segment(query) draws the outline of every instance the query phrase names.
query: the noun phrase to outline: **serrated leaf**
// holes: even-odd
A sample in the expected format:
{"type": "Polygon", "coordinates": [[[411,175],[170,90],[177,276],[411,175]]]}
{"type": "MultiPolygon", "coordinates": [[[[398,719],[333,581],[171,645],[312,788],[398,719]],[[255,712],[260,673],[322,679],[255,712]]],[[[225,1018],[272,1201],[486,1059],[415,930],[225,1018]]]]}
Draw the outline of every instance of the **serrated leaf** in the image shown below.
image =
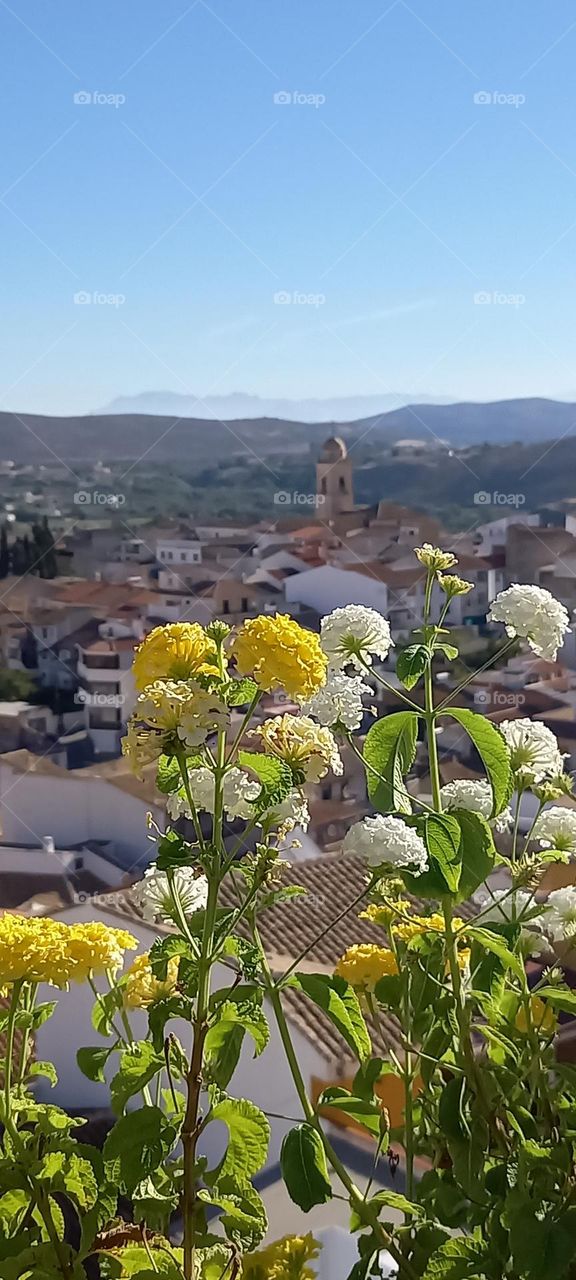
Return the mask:
{"type": "Polygon", "coordinates": [[[231,1184],[224,1187],[218,1186],[208,1189],[200,1188],[198,1195],[199,1200],[216,1206],[223,1210],[221,1222],[227,1237],[239,1248],[247,1252],[257,1248],[267,1231],[268,1223],[265,1207],[259,1194],[251,1184],[236,1187],[231,1184]]]}
{"type": "Polygon", "coordinates": [[[229,707],[243,706],[251,702],[258,692],[258,685],[250,678],[246,677],[241,679],[231,681],[226,691],[226,702],[229,707]]]}
{"type": "Polygon", "coordinates": [[[551,986],[546,986],[537,988],[537,995],[548,1002],[554,1008],[559,1010],[576,1016],[576,993],[565,988],[559,988],[551,986]]]}
{"type": "Polygon", "coordinates": [[[495,726],[484,716],[466,709],[454,707],[448,707],[439,714],[449,716],[460,724],[474,744],[483,764],[492,789],[493,797],[492,815],[495,816],[502,812],[509,800],[513,785],[509,751],[503,736],[495,726]]]}
{"type": "Polygon", "coordinates": [[[262,784],[260,793],[254,802],[254,808],[255,814],[261,814],[267,810],[282,803],[294,785],[294,778],[289,765],[276,757],[259,752],[238,751],[238,761],[241,766],[250,770],[254,773],[262,784]]]}
{"type": "Polygon", "coordinates": [[[461,852],[462,862],[461,873],[458,889],[458,901],[466,901],[489,876],[495,864],[497,853],[491,829],[486,821],[480,814],[465,810],[452,810],[450,815],[458,821],[461,833],[461,852]]]}
{"type": "Polygon", "coordinates": [[[375,807],[382,813],[394,812],[411,813],[413,807],[403,782],[415,759],[419,720],[416,712],[402,711],[384,717],[371,726],[366,736],[363,753],[366,766],[368,794],[375,807]]]}
{"type": "Polygon", "coordinates": [[[524,967],[520,958],[511,951],[502,937],[489,929],[473,926],[466,929],[466,936],[478,943],[500,959],[506,968],[510,968],[522,982],[524,978],[524,967]]]}
{"type": "Polygon", "coordinates": [[[327,1015],[360,1062],[371,1056],[371,1041],[357,995],[354,990],[346,980],[336,975],[296,973],[289,981],[291,986],[295,986],[305,993],[327,1015]]]}
{"type": "Polygon", "coordinates": [[[290,1197],[304,1212],[309,1212],[313,1207],[328,1202],[332,1197],[332,1191],[324,1149],[321,1139],[316,1129],[308,1123],[303,1123],[288,1132],[284,1138],[281,1150],[280,1160],[282,1175],[290,1197]]]}
{"type": "Polygon", "coordinates": [[[205,1180],[212,1181],[217,1185],[227,1178],[233,1179],[237,1185],[245,1183],[259,1171],[266,1161],[270,1136],[270,1125],[264,1113],[253,1103],[245,1099],[227,1098],[223,1099],[214,1106],[210,1115],[211,1120],[219,1120],[228,1128],[228,1144],[226,1152],[217,1169],[205,1180]]]}
{"type": "Polygon", "coordinates": [[[142,1091],[147,1084],[163,1069],[164,1063],[163,1057],[156,1053],[150,1041],[141,1041],[130,1044],[121,1052],[118,1070],[111,1084],[111,1103],[115,1114],[121,1115],[129,1098],[142,1091]]]}
{"type": "Polygon", "coordinates": [[[36,1077],[40,1076],[48,1079],[52,1087],[56,1086],[58,1082],[58,1075],[54,1064],[48,1061],[34,1061],[30,1065],[26,1074],[30,1077],[36,1077]]]}
{"type": "Polygon", "coordinates": [[[109,1058],[115,1047],[115,1045],[110,1047],[82,1047],[77,1051],[76,1058],[78,1066],[82,1073],[91,1081],[105,1083],[104,1069],[109,1058]]]}
{"type": "Polygon", "coordinates": [[[432,814],[425,817],[425,841],[431,862],[440,872],[448,890],[452,894],[456,893],[459,886],[462,866],[461,831],[457,819],[448,814],[432,814]]]}
{"type": "Polygon", "coordinates": [[[136,1111],[132,1111],[118,1120],[106,1138],[103,1153],[110,1180],[130,1195],[145,1176],[152,1173],[171,1153],[176,1137],[176,1130],[166,1119],[161,1110],[154,1106],[143,1106],[136,1111]]]}
{"type": "Polygon", "coordinates": [[[368,1100],[353,1095],[347,1090],[338,1086],[334,1086],[323,1090],[318,1099],[317,1108],[335,1109],[351,1117],[375,1137],[379,1137],[381,1133],[382,1112],[380,1107],[374,1099],[368,1100]]]}
{"type": "Polygon", "coordinates": [[[398,654],[396,662],[396,674],[405,688],[410,691],[417,683],[423,674],[429,661],[429,652],[425,645],[412,644],[398,654]]]}
{"type": "Polygon", "coordinates": [[[485,1253],[485,1246],[476,1241],[458,1238],[446,1242],[430,1257],[422,1280],[476,1280],[484,1273],[482,1269],[482,1260],[485,1253]]]}
{"type": "Polygon", "coordinates": [[[173,756],[162,755],[158,761],[156,783],[157,789],[163,794],[169,794],[177,790],[182,783],[182,777],[178,760],[173,756]]]}

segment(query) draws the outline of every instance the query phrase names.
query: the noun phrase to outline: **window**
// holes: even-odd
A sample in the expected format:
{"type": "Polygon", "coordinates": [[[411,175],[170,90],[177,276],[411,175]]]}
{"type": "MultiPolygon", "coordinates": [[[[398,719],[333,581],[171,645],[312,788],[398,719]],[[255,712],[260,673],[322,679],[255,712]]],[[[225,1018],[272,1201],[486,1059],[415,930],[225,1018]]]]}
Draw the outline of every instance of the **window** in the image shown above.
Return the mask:
{"type": "Polygon", "coordinates": [[[222,614],[230,614],[230,604],[228,599],[224,599],[222,603],[222,614]]]}
{"type": "Polygon", "coordinates": [[[339,479],[339,490],[342,494],[347,492],[346,480],[342,475],[339,479]]]}
{"type": "Polygon", "coordinates": [[[184,551],[182,552],[180,552],[180,560],[181,562],[185,562],[186,560],[186,552],[184,551]]]}
{"type": "Polygon", "coordinates": [[[324,477],[321,481],[321,493],[324,495],[328,494],[327,493],[327,487],[326,480],[324,477]]]}
{"type": "Polygon", "coordinates": [[[248,599],[249,598],[243,597],[241,599],[241,611],[243,612],[247,612],[249,608],[249,604],[248,599]]]}

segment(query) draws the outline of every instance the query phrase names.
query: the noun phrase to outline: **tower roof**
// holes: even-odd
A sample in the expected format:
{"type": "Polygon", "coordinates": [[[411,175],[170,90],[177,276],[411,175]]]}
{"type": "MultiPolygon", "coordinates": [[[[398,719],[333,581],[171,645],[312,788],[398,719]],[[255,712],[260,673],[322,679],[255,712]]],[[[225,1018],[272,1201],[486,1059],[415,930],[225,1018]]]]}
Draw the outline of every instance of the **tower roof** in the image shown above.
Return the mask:
{"type": "Polygon", "coordinates": [[[319,457],[319,462],[334,463],[346,459],[347,455],[347,448],[345,443],[340,437],[331,437],[326,440],[322,446],[319,457]]]}

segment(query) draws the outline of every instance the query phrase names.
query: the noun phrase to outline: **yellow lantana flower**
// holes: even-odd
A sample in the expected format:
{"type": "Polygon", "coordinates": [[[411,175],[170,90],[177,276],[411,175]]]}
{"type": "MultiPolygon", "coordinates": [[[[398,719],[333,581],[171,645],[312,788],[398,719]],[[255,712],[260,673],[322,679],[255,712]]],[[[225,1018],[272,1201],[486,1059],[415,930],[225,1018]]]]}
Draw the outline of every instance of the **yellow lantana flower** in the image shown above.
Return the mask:
{"type": "Polygon", "coordinates": [[[398,974],[398,969],[395,957],[391,950],[371,944],[360,944],[348,948],[335,967],[334,973],[347,981],[356,989],[372,992],[380,978],[398,974]]]}
{"type": "Polygon", "coordinates": [[[136,940],[129,932],[112,928],[98,922],[68,925],[46,917],[29,917],[7,914],[0,919],[0,984],[5,985],[17,981],[44,982],[62,988],[72,981],[80,982],[93,975],[117,971],[123,961],[124,952],[137,946],[136,940]]]}
{"type": "Polygon", "coordinates": [[[126,974],[126,980],[124,988],[124,1003],[127,1008],[140,1008],[144,1009],[155,1003],[172,995],[177,986],[179,963],[178,957],[171,957],[168,962],[166,978],[162,980],[157,979],[153,974],[148,951],[136,957],[126,974]]]}
{"type": "Polygon", "coordinates": [[[144,766],[164,753],[171,754],[182,748],[201,746],[209,735],[226,724],[226,706],[216,694],[206,690],[195,681],[173,680],[159,680],[148,686],[138,697],[134,713],[128,725],[127,735],[122,739],[122,752],[130,761],[135,772],[139,774],[144,766]]]}
{"type": "Polygon", "coordinates": [[[182,622],[156,627],[147,636],[136,652],[133,664],[133,673],[137,689],[141,691],[154,682],[161,679],[184,680],[203,673],[218,674],[217,651],[214,641],[210,639],[201,624],[182,622]]]}
{"type": "MultiPolygon", "coordinates": [[[[552,1035],[555,1031],[557,1023],[555,1011],[537,995],[531,995],[530,1000],[530,1016],[532,1025],[535,1031],[540,1033],[544,1036],[552,1035]]],[[[521,1006],[515,1018],[516,1029],[523,1033],[527,1033],[529,1029],[529,1022],[525,1007],[521,1006]]]]}
{"type": "Polygon", "coordinates": [[[337,745],[332,733],[329,729],[319,725],[309,717],[286,714],[266,721],[252,732],[261,739],[266,750],[288,764],[296,773],[300,773],[302,782],[317,782],[330,768],[337,775],[343,774],[343,765],[337,745]]]}
{"type": "MultiPolygon", "coordinates": [[[[374,923],[379,924],[389,932],[392,931],[395,939],[406,943],[429,932],[443,934],[445,930],[445,922],[441,913],[433,913],[427,916],[414,915],[411,911],[411,905],[408,900],[401,899],[387,907],[371,903],[360,915],[374,923]],[[401,912],[396,916],[395,911],[401,912]],[[410,914],[410,919],[405,918],[410,914]]],[[[470,949],[463,945],[458,946],[458,961],[460,969],[467,969],[470,959],[470,949]]],[[[462,928],[466,922],[456,915],[453,919],[453,927],[456,931],[462,928]]],[[[462,935],[461,942],[466,941],[462,935]]]]}
{"type": "Polygon", "coordinates": [[[259,687],[268,692],[282,690],[297,701],[302,702],[313,696],[324,684],[326,679],[327,659],[321,647],[319,637],[299,624],[288,615],[270,616],[261,615],[253,619],[247,619],[239,628],[231,647],[239,674],[252,676],[259,687]]]}
{"type": "Polygon", "coordinates": [[[245,1255],[242,1261],[241,1280],[314,1280],[316,1273],[307,1264],[318,1257],[321,1248],[310,1232],[304,1236],[286,1236],[255,1252],[245,1255]]]}

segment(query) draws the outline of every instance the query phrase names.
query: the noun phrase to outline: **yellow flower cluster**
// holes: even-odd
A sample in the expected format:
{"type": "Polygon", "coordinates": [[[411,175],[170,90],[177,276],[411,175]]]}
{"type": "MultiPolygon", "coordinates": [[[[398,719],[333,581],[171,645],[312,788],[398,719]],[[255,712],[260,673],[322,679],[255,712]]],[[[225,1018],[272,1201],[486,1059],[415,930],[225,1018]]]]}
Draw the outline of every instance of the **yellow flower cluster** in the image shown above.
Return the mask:
{"type": "Polygon", "coordinates": [[[289,616],[276,614],[275,616],[260,616],[245,621],[240,627],[232,644],[232,652],[239,674],[252,676],[260,688],[268,692],[282,690],[297,701],[302,702],[312,697],[324,684],[326,679],[327,659],[321,647],[319,637],[305,629],[289,616]]]}
{"type": "Polygon", "coordinates": [[[420,563],[426,567],[438,572],[451,568],[458,563],[457,558],[452,552],[446,552],[439,548],[435,547],[426,542],[421,548],[415,548],[415,554],[420,563]]]}
{"type": "Polygon", "coordinates": [[[5,914],[0,921],[0,984],[4,985],[19,981],[44,982],[62,988],[72,981],[81,982],[93,975],[117,971],[123,962],[124,951],[137,947],[136,939],[129,932],[112,928],[98,922],[67,925],[47,917],[28,918],[23,916],[5,914]]]}
{"type": "Polygon", "coordinates": [[[123,992],[125,1006],[130,1009],[139,1008],[144,1009],[160,1000],[167,998],[174,993],[177,986],[179,963],[178,957],[171,957],[168,963],[166,978],[162,981],[154,977],[150,963],[148,952],[136,957],[125,975],[126,979],[123,992]]]}
{"type": "Polygon", "coordinates": [[[532,1028],[543,1036],[552,1036],[556,1030],[557,1020],[554,1010],[537,995],[531,995],[530,1000],[530,1020],[529,1020],[526,1008],[522,1005],[517,1014],[515,1020],[516,1029],[525,1034],[530,1030],[529,1021],[531,1021],[532,1028]]]}
{"type": "Polygon", "coordinates": [[[245,1255],[242,1261],[241,1280],[314,1280],[316,1272],[307,1265],[319,1256],[320,1246],[310,1232],[304,1236],[286,1236],[253,1253],[245,1255]]]}
{"type": "MultiPolygon", "coordinates": [[[[430,932],[444,934],[445,922],[441,913],[433,913],[427,916],[414,915],[409,900],[400,899],[387,906],[371,904],[361,913],[361,917],[381,926],[394,934],[394,938],[408,944],[415,938],[430,932]]],[[[464,969],[469,965],[470,949],[464,946],[459,946],[458,954],[459,966],[464,969]]],[[[464,927],[465,921],[456,915],[453,919],[453,929],[457,931],[464,927]]]]}
{"type": "Polygon", "coordinates": [[[156,681],[165,679],[184,680],[199,674],[218,674],[216,646],[199,623],[174,623],[154,628],[137,649],[133,665],[133,673],[137,689],[141,691],[156,681]]]}
{"type": "Polygon", "coordinates": [[[339,960],[334,971],[336,975],[345,978],[355,989],[372,992],[381,977],[398,974],[398,969],[395,957],[391,950],[371,944],[362,944],[349,947],[339,960]]]}
{"type": "Polygon", "coordinates": [[[216,694],[206,690],[196,682],[179,680],[158,680],[148,686],[138,697],[134,715],[129,723],[127,733],[122,742],[122,752],[130,760],[135,772],[140,773],[144,765],[150,763],[164,753],[171,754],[177,749],[202,745],[210,733],[225,725],[226,707],[216,694]]]}
{"type": "Polygon", "coordinates": [[[295,770],[302,774],[302,781],[317,782],[331,768],[335,774],[342,774],[343,768],[342,761],[334,738],[330,730],[319,725],[309,717],[285,714],[265,721],[254,733],[261,738],[265,748],[271,753],[287,763],[295,770]]]}

